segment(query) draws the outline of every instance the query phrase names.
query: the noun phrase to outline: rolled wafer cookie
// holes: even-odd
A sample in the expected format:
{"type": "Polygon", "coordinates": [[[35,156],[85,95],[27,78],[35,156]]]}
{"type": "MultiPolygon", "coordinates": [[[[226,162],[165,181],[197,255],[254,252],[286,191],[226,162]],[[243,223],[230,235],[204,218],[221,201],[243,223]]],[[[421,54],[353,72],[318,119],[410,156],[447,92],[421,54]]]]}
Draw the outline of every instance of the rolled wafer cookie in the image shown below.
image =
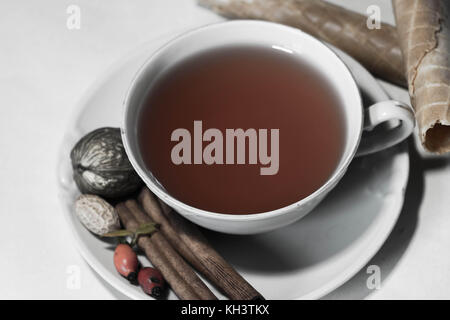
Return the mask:
{"type": "Polygon", "coordinates": [[[415,109],[421,142],[427,150],[438,153],[450,152],[450,23],[449,17],[450,11],[450,1],[446,0],[394,0],[393,2],[400,42],[403,53],[409,91],[412,103],[415,109]]]}

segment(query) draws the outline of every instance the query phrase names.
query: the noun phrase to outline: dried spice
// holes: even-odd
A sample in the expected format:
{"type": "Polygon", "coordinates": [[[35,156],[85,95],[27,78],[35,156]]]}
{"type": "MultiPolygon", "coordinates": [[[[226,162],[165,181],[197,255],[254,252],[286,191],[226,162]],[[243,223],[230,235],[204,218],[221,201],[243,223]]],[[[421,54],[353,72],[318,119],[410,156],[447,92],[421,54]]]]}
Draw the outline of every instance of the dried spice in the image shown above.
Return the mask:
{"type": "Polygon", "coordinates": [[[149,267],[145,267],[140,270],[138,274],[138,282],[144,292],[149,295],[155,298],[161,298],[164,296],[166,287],[164,278],[159,270],[149,267]]]}
{"type": "Polygon", "coordinates": [[[135,284],[137,283],[137,279],[139,264],[135,251],[127,244],[119,244],[116,248],[114,252],[114,264],[118,272],[124,277],[132,283],[135,284]]]}
{"type": "Polygon", "coordinates": [[[102,235],[119,229],[120,225],[119,218],[114,208],[108,202],[96,195],[82,195],[75,201],[75,213],[84,226],[93,233],[98,235],[102,235]]]}
{"type": "Polygon", "coordinates": [[[143,183],[133,168],[127,156],[123,145],[119,128],[100,128],[89,133],[82,138],[74,147],[71,152],[71,156],[74,179],[80,191],[84,193],[99,195],[108,198],[124,197],[133,193],[139,189],[143,183]]]}

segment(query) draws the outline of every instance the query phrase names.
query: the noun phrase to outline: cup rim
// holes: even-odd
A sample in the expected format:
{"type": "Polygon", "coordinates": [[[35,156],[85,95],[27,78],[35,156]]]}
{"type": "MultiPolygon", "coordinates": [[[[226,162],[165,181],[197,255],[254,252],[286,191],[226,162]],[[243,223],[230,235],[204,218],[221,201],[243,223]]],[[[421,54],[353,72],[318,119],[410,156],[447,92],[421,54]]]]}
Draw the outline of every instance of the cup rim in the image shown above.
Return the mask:
{"type": "Polygon", "coordinates": [[[354,76],[347,65],[344,62],[327,44],[320,40],[299,29],[277,23],[267,21],[249,20],[236,20],[213,23],[190,29],[171,39],[151,54],[145,61],[137,71],[128,88],[123,104],[123,109],[121,129],[122,141],[126,152],[131,164],[140,177],[151,191],[162,200],[175,209],[182,209],[189,214],[181,213],[184,215],[202,217],[208,219],[212,219],[228,221],[258,221],[267,219],[290,212],[294,209],[303,205],[322,194],[327,192],[334,187],[346,171],[350,163],[355,156],[360,143],[363,130],[364,120],[364,114],[362,108],[362,97],[354,76]],[[296,33],[309,41],[316,42],[322,49],[327,51],[336,58],[336,63],[343,67],[347,74],[353,80],[349,85],[352,91],[356,92],[356,97],[360,106],[360,123],[358,136],[354,144],[350,147],[350,151],[344,154],[340,162],[331,176],[316,190],[306,197],[286,206],[274,210],[258,213],[241,214],[219,213],[197,208],[189,205],[172,196],[155,183],[149,177],[145,169],[138,163],[130,145],[128,139],[129,132],[126,127],[126,123],[127,115],[131,108],[130,103],[132,94],[144,72],[154,61],[158,56],[173,45],[180,40],[194,35],[206,29],[219,28],[230,26],[249,25],[248,24],[269,26],[277,29],[281,31],[288,31],[296,33]]]}

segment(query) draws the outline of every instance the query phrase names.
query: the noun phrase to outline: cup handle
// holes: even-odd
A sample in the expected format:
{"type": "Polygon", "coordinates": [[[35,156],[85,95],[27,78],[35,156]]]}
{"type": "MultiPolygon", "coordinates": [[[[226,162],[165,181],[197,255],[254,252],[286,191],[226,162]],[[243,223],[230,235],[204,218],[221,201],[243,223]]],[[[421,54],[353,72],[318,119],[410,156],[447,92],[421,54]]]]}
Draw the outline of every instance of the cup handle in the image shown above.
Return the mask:
{"type": "Polygon", "coordinates": [[[392,146],[402,141],[410,135],[414,131],[415,121],[414,112],[410,106],[401,102],[393,100],[389,100],[376,103],[365,110],[364,125],[364,130],[361,141],[356,156],[361,156],[377,152],[392,146]],[[375,132],[370,132],[377,126],[390,120],[399,120],[399,125],[392,128],[388,128],[375,132]]]}

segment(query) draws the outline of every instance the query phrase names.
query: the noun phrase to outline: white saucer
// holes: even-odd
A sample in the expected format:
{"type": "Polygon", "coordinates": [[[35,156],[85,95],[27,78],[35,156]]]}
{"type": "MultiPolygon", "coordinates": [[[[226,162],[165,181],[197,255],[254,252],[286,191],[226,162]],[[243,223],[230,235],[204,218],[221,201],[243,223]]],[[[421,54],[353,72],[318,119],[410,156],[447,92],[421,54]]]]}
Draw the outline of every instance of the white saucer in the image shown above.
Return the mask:
{"type": "MultiPolygon", "coordinates": [[[[354,160],[344,178],[319,207],[295,224],[266,234],[249,236],[231,236],[205,231],[206,235],[216,249],[256,288],[268,299],[314,299],[322,297],[345,282],[362,268],[379,249],[390,233],[400,213],[409,172],[409,159],[406,143],[377,154],[354,160]]],[[[72,124],[68,129],[58,158],[59,170],[60,198],[76,243],[82,255],[96,272],[115,288],[130,298],[139,299],[150,299],[137,287],[131,285],[115,271],[113,264],[113,246],[90,233],[77,220],[73,211],[73,203],[79,193],[73,181],[69,153],[76,141],[85,133],[103,126],[120,126],[122,112],[122,102],[131,79],[139,68],[152,52],[176,34],[170,34],[146,44],[117,64],[91,87],[80,102],[72,124]]],[[[360,65],[346,54],[337,51],[351,69],[368,101],[377,101],[389,99],[387,95],[372,76],[360,65]]],[[[141,261],[146,264],[146,259],[142,256],[141,261]]],[[[168,298],[176,298],[172,292],[168,298]]]]}

